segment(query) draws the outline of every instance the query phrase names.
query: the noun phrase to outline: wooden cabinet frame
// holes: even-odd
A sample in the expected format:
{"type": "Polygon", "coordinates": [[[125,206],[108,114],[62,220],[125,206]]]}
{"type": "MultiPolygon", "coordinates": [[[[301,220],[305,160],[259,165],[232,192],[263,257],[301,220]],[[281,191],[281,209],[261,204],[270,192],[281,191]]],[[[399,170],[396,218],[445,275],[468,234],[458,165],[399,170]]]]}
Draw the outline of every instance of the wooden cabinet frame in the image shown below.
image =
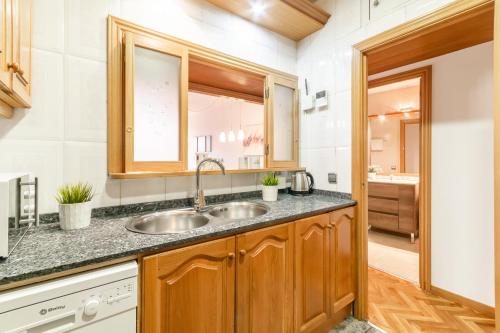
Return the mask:
{"type": "Polygon", "coordinates": [[[267,101],[266,108],[266,143],[266,155],[267,165],[272,168],[288,168],[296,166],[299,157],[298,152],[299,143],[298,96],[298,92],[297,81],[276,77],[271,75],[267,77],[266,84],[266,97],[267,101]],[[274,137],[274,107],[275,85],[281,85],[290,88],[294,90],[293,99],[294,99],[293,120],[293,135],[292,160],[275,160],[274,137]]]}
{"type": "MultiPolygon", "coordinates": [[[[141,43],[145,48],[158,49],[148,45],[147,40],[158,40],[184,50],[182,57],[195,58],[202,61],[250,73],[266,78],[266,89],[273,82],[294,88],[294,117],[293,121],[294,133],[293,161],[273,161],[272,139],[272,131],[270,113],[273,96],[272,89],[266,90],[268,97],[264,98],[265,114],[265,123],[264,128],[266,155],[264,169],[245,169],[227,170],[227,173],[249,173],[273,171],[283,171],[300,170],[299,164],[298,129],[298,100],[297,77],[293,75],[265,67],[158,32],[145,28],[109,15],[108,23],[108,166],[108,174],[114,178],[141,178],[167,176],[177,176],[194,175],[194,171],[187,170],[187,98],[188,82],[182,82],[181,97],[182,108],[185,112],[182,117],[185,125],[180,127],[181,135],[180,159],[179,163],[165,162],[134,162],[132,157],[133,127],[131,129],[130,117],[133,105],[133,97],[127,97],[125,91],[133,85],[133,65],[125,64],[124,59],[133,57],[133,49],[132,45],[127,46],[127,36],[133,36],[131,43],[141,43]]],[[[218,171],[205,171],[204,174],[220,173],[218,171]]],[[[169,53],[175,52],[170,48],[164,52],[169,53]]],[[[185,61],[187,67],[183,71],[188,71],[188,61],[185,61]]]]}

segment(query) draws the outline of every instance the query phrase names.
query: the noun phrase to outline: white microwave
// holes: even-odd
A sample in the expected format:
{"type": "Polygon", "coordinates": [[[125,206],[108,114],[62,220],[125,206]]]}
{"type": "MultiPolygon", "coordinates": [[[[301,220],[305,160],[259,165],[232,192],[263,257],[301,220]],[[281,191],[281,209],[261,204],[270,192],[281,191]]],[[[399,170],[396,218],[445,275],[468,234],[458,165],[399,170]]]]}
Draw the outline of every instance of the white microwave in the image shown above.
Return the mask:
{"type": "Polygon", "coordinates": [[[0,173],[0,258],[6,258],[11,253],[33,224],[38,225],[38,183],[37,178],[32,178],[28,173],[0,173]]]}

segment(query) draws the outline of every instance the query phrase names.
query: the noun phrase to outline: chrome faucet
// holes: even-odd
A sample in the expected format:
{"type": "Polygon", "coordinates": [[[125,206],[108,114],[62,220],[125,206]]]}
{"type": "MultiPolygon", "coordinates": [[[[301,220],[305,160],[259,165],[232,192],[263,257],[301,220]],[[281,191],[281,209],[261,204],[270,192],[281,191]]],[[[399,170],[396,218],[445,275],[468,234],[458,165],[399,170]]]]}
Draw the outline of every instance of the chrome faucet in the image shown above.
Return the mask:
{"type": "Polygon", "coordinates": [[[212,162],[218,165],[222,171],[222,172],[225,176],[225,169],[224,165],[220,162],[214,159],[210,158],[206,158],[199,162],[199,163],[196,170],[196,191],[194,197],[194,208],[197,212],[202,211],[206,204],[204,193],[202,189],[200,189],[200,172],[202,165],[208,162],[212,162]]]}

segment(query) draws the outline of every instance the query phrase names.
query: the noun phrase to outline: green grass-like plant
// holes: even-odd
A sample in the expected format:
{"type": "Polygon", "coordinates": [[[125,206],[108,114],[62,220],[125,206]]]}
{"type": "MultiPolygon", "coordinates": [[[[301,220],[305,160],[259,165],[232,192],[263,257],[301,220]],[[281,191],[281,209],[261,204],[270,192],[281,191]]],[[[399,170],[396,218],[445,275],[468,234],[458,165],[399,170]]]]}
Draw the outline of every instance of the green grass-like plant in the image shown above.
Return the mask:
{"type": "Polygon", "coordinates": [[[80,182],[76,184],[67,184],[60,187],[57,191],[56,199],[59,204],[73,204],[87,202],[92,200],[94,193],[92,185],[88,183],[82,183],[80,182]]]}
{"type": "Polygon", "coordinates": [[[277,177],[272,173],[270,173],[265,177],[263,178],[262,183],[265,186],[277,186],[279,182],[277,177]]]}

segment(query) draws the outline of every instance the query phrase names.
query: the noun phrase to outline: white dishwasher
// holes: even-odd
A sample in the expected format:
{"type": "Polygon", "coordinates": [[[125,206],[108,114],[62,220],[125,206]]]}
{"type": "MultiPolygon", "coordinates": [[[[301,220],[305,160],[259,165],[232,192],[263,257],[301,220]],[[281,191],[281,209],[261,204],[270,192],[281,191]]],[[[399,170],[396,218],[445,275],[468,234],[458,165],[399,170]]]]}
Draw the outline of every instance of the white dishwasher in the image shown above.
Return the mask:
{"type": "Polygon", "coordinates": [[[136,261],[132,261],[117,265],[16,289],[0,293],[0,333],[61,333],[66,332],[89,333],[106,333],[110,332],[131,333],[136,332],[137,280],[138,267],[136,261]]]}

